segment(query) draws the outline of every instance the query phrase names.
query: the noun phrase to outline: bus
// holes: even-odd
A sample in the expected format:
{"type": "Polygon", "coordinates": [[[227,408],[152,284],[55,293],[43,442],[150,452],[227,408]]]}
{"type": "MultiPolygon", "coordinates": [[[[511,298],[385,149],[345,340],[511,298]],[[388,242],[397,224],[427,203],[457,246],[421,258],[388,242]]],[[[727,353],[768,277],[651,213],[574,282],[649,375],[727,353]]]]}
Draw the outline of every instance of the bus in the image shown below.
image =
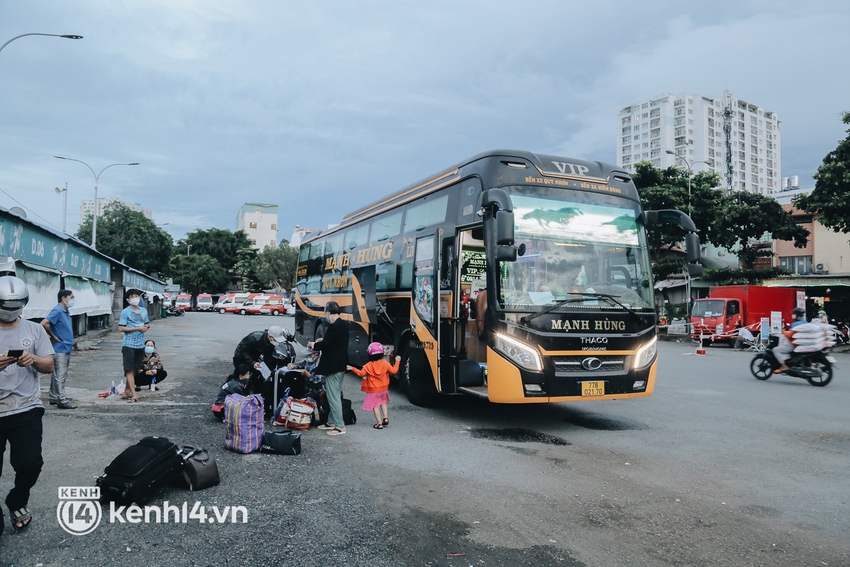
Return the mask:
{"type": "Polygon", "coordinates": [[[652,395],[657,366],[655,305],[645,227],[667,221],[681,228],[691,277],[701,274],[699,238],[690,217],[678,210],[643,211],[636,188],[627,172],[617,166],[523,151],[484,152],[346,215],[338,226],[308,237],[300,246],[297,270],[295,330],[301,345],[322,337],[325,332],[324,305],[337,301],[350,329],[349,363],[365,364],[367,345],[376,340],[403,358],[397,381],[413,404],[428,406],[445,394],[469,394],[498,403],[536,403],[635,398],[652,395]]]}

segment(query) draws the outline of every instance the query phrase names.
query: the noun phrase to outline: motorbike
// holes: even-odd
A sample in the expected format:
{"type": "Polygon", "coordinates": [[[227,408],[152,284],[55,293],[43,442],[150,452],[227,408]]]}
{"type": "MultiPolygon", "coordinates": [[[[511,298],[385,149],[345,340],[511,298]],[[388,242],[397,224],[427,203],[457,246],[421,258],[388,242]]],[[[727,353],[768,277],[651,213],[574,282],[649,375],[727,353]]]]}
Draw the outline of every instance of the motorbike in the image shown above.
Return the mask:
{"type": "MultiPolygon", "coordinates": [[[[787,369],[782,374],[807,380],[811,385],[821,387],[826,386],[833,378],[833,364],[837,361],[834,357],[827,354],[827,349],[812,352],[793,352],[785,362],[787,369]]],[[[751,373],[759,380],[768,380],[781,365],[772,351],[778,344],[778,337],[771,336],[768,349],[755,355],[750,364],[751,373]]]]}
{"type": "Polygon", "coordinates": [[[834,320],[831,321],[835,328],[833,331],[837,345],[845,345],[850,344],[850,327],[847,323],[843,322],[837,322],[834,320]]]}
{"type": "Polygon", "coordinates": [[[180,308],[172,306],[170,306],[166,308],[166,312],[168,316],[172,316],[181,317],[185,314],[184,310],[180,308]]]}

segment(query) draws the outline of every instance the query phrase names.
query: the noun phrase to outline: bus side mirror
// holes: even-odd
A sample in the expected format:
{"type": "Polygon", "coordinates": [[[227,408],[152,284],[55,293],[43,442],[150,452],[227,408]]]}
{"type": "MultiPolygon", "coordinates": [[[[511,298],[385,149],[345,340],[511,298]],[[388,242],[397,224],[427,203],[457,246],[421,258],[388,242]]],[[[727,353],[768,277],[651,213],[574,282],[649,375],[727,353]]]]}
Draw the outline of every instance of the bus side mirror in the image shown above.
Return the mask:
{"type": "Polygon", "coordinates": [[[513,246],[515,237],[514,234],[514,214],[512,211],[500,210],[496,212],[496,235],[497,245],[513,246]]]}
{"type": "Polygon", "coordinates": [[[517,258],[517,248],[513,246],[507,245],[499,245],[497,247],[496,254],[497,260],[502,261],[514,262],[517,258]]]}
{"type": "Polygon", "coordinates": [[[692,232],[685,235],[686,255],[687,261],[690,263],[694,263],[699,262],[701,256],[700,251],[700,243],[698,235],[692,232]]]}

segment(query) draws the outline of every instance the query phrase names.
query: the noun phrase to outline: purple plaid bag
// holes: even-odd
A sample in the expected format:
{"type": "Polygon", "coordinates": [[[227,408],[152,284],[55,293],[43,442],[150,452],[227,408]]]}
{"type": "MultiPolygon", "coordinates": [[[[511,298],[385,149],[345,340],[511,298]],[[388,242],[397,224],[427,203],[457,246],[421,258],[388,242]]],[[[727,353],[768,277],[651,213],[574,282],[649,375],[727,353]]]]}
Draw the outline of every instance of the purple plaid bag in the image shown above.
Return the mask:
{"type": "Polygon", "coordinates": [[[226,434],[225,445],[227,449],[242,453],[250,453],[260,450],[264,431],[264,404],[262,396],[258,395],[243,396],[239,394],[230,394],[225,399],[225,414],[226,434]]]}

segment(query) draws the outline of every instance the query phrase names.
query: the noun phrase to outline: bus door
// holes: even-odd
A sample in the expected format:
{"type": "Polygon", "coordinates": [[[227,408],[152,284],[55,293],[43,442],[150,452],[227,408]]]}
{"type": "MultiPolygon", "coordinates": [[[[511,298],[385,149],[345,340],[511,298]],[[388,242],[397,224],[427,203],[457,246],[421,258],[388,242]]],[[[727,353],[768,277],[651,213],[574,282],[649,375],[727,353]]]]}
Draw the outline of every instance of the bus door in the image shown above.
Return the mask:
{"type": "Polygon", "coordinates": [[[441,291],[438,276],[439,255],[438,234],[416,236],[415,243],[413,283],[411,291],[412,306],[410,319],[412,333],[409,344],[408,355],[408,387],[414,390],[416,394],[428,394],[442,391],[439,384],[439,363],[438,356],[439,334],[439,320],[441,304],[441,291]]]}

